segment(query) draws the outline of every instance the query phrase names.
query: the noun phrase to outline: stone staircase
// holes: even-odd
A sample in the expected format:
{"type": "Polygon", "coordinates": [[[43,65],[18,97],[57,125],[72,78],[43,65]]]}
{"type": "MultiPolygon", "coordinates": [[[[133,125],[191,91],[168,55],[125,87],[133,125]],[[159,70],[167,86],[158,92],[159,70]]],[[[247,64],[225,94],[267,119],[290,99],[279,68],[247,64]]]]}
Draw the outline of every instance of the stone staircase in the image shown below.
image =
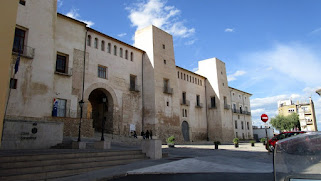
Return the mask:
{"type": "Polygon", "coordinates": [[[141,160],[148,159],[140,150],[111,150],[107,151],[87,150],[54,150],[40,151],[42,150],[34,151],[28,151],[26,154],[22,149],[21,152],[3,153],[0,154],[0,181],[13,180],[49,180],[69,176],[104,168],[127,164],[141,160]]]}

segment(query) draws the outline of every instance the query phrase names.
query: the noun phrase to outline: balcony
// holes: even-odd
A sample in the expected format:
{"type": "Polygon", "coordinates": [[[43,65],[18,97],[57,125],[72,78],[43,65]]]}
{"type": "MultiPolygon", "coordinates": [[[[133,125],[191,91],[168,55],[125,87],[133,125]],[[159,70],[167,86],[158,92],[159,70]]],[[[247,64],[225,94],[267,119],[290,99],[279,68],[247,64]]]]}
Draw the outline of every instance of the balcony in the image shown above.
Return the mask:
{"type": "Polygon", "coordinates": [[[164,88],[163,93],[169,94],[173,94],[173,88],[165,87],[164,88]]]}
{"type": "Polygon", "coordinates": [[[210,105],[212,104],[208,105],[208,108],[211,109],[216,109],[218,107],[215,105],[210,105]]]}
{"type": "Polygon", "coordinates": [[[190,105],[190,101],[188,100],[183,100],[183,99],[180,101],[182,106],[183,105],[189,106],[190,105]]]}
{"type": "Polygon", "coordinates": [[[251,112],[249,111],[244,111],[244,114],[249,115],[251,115],[251,112]]]}
{"type": "Polygon", "coordinates": [[[133,86],[130,86],[129,90],[135,92],[140,92],[140,90],[139,90],[137,85],[133,86]]]}
{"type": "Polygon", "coordinates": [[[224,104],[224,109],[228,109],[226,110],[230,109],[230,105],[226,104],[224,104]]]}
{"type": "Polygon", "coordinates": [[[236,109],[232,109],[233,113],[240,113],[240,110],[236,109]]]}
{"type": "Polygon", "coordinates": [[[306,124],[309,125],[313,125],[313,121],[311,120],[307,120],[306,124]]]}
{"type": "Polygon", "coordinates": [[[194,106],[197,108],[202,108],[203,106],[203,104],[201,103],[199,103],[194,106]]]}
{"type": "Polygon", "coordinates": [[[57,74],[67,76],[72,76],[72,68],[68,68],[64,71],[63,71],[55,69],[55,74],[57,74]]]}
{"type": "MultiPolygon", "coordinates": [[[[24,45],[22,49],[21,51],[20,49],[20,56],[25,57],[31,59],[33,59],[35,54],[35,48],[34,48],[24,45]]],[[[19,50],[15,47],[13,47],[12,52],[14,55],[18,55],[19,54],[19,50]]]]}

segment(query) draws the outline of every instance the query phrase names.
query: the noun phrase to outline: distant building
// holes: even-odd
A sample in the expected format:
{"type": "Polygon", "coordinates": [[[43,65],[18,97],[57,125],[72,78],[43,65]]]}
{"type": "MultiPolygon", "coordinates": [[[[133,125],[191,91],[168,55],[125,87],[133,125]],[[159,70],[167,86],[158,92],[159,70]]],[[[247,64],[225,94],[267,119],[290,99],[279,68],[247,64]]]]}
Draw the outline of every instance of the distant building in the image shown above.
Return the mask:
{"type": "Polygon", "coordinates": [[[288,116],[289,115],[292,113],[296,113],[299,115],[300,125],[302,131],[317,131],[317,125],[315,113],[314,104],[311,98],[309,98],[309,101],[303,102],[299,102],[299,100],[296,104],[291,101],[293,100],[278,101],[278,111],[280,115],[288,116]]]}
{"type": "Polygon", "coordinates": [[[195,73],[180,67],[176,66],[174,53],[173,36],[154,26],[149,26],[135,32],[135,46],[128,44],[89,27],[84,23],[61,14],[57,13],[57,1],[48,0],[36,1],[30,0],[19,6],[16,27],[16,34],[17,44],[13,45],[12,59],[16,58],[18,54],[18,47],[22,46],[20,69],[16,77],[17,84],[12,90],[6,119],[12,125],[7,129],[6,142],[16,141],[14,145],[18,146],[27,141],[36,145],[37,140],[43,139],[40,134],[54,135],[53,130],[42,134],[39,124],[47,124],[46,129],[53,125],[59,128],[55,123],[64,123],[63,135],[74,137],[78,136],[78,127],[81,110],[79,102],[84,101],[82,119],[81,135],[85,137],[92,137],[95,131],[100,131],[104,129],[106,133],[129,136],[131,131],[138,132],[152,130],[154,135],[164,141],[167,137],[174,135],[177,142],[184,142],[208,140],[232,141],[234,137],[249,139],[253,138],[250,101],[251,94],[228,86],[225,63],[216,58],[199,61],[199,70],[195,73]],[[235,105],[235,109],[231,109],[231,105],[235,105]],[[31,133],[32,129],[39,132],[31,133]],[[27,120],[31,123],[25,126],[27,120]],[[103,128],[103,119],[106,123],[103,128]]]}
{"type": "Polygon", "coordinates": [[[253,136],[256,141],[260,141],[261,138],[266,138],[266,134],[270,140],[274,135],[274,131],[273,128],[269,127],[268,126],[265,131],[265,128],[261,126],[262,127],[253,126],[253,136]]]}

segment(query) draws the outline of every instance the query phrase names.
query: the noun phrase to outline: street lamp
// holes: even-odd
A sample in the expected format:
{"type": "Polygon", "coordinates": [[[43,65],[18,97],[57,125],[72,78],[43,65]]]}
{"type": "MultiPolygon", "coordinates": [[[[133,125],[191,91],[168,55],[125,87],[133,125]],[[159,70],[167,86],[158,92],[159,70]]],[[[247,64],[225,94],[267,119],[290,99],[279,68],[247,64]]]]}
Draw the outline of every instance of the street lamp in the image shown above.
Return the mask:
{"type": "Polygon", "coordinates": [[[83,110],[84,101],[82,100],[79,101],[80,111],[80,119],[79,123],[78,138],[78,142],[82,141],[81,140],[81,124],[82,120],[83,110]]]}
{"type": "Polygon", "coordinates": [[[103,103],[103,115],[102,126],[102,130],[101,141],[104,141],[104,135],[105,121],[105,108],[106,98],[105,97],[102,99],[103,103]]]}

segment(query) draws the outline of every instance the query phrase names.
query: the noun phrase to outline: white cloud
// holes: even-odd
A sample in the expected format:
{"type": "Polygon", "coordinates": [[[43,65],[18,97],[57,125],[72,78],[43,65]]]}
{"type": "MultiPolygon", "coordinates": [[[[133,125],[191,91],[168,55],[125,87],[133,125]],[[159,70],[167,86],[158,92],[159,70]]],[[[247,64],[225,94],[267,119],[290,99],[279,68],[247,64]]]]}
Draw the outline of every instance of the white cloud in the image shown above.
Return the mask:
{"type": "Polygon", "coordinates": [[[262,98],[256,98],[251,100],[251,106],[252,108],[261,107],[267,106],[272,104],[276,106],[278,101],[283,100],[295,99],[300,97],[300,95],[296,94],[286,95],[285,93],[284,95],[280,95],[268,97],[262,98]]]}
{"type": "Polygon", "coordinates": [[[148,26],[152,24],[153,25],[166,31],[174,36],[185,38],[190,36],[195,33],[195,28],[187,28],[183,23],[183,21],[178,21],[178,17],[181,11],[173,6],[166,6],[167,1],[155,0],[149,0],[141,3],[134,4],[133,7],[127,7],[126,9],[130,12],[129,16],[128,16],[132,24],[132,26],[137,27],[137,30],[148,26]]]}
{"type": "Polygon", "coordinates": [[[60,8],[63,4],[63,0],[58,0],[57,3],[58,8],[60,8]]]}
{"type": "Polygon", "coordinates": [[[65,15],[71,18],[76,19],[83,22],[87,24],[88,27],[90,27],[94,25],[94,22],[86,20],[82,20],[80,19],[80,15],[78,13],[79,9],[76,9],[74,8],[72,9],[65,15]]]}
{"type": "Polygon", "coordinates": [[[237,79],[235,78],[243,75],[247,73],[246,72],[242,70],[239,70],[237,71],[233,74],[227,76],[228,81],[233,81],[237,79]]]}
{"type": "Polygon", "coordinates": [[[226,27],[225,32],[234,32],[234,28],[227,28],[226,27]]]}
{"type": "Polygon", "coordinates": [[[127,33],[121,33],[116,36],[122,37],[127,35],[127,33]]]}
{"type": "Polygon", "coordinates": [[[196,40],[194,40],[196,39],[185,42],[185,45],[190,45],[194,44],[196,40]]]}
{"type": "Polygon", "coordinates": [[[309,33],[312,34],[316,34],[320,32],[321,32],[321,28],[318,28],[309,33]]]}
{"type": "MultiPolygon", "coordinates": [[[[320,74],[321,66],[321,57],[319,52],[305,45],[296,43],[290,44],[276,44],[272,49],[264,51],[257,52],[246,55],[244,59],[248,64],[251,63],[253,67],[257,68],[260,67],[268,67],[270,74],[262,74],[262,70],[255,73],[255,70],[251,70],[254,74],[251,76],[256,79],[269,79],[270,82],[272,77],[276,80],[282,80],[284,87],[287,82],[295,80],[295,83],[301,82],[308,85],[317,86],[321,85],[321,80],[318,75],[320,74]],[[289,81],[284,81],[286,80],[287,78],[289,81]]],[[[252,72],[249,69],[248,72],[252,72]]]]}

